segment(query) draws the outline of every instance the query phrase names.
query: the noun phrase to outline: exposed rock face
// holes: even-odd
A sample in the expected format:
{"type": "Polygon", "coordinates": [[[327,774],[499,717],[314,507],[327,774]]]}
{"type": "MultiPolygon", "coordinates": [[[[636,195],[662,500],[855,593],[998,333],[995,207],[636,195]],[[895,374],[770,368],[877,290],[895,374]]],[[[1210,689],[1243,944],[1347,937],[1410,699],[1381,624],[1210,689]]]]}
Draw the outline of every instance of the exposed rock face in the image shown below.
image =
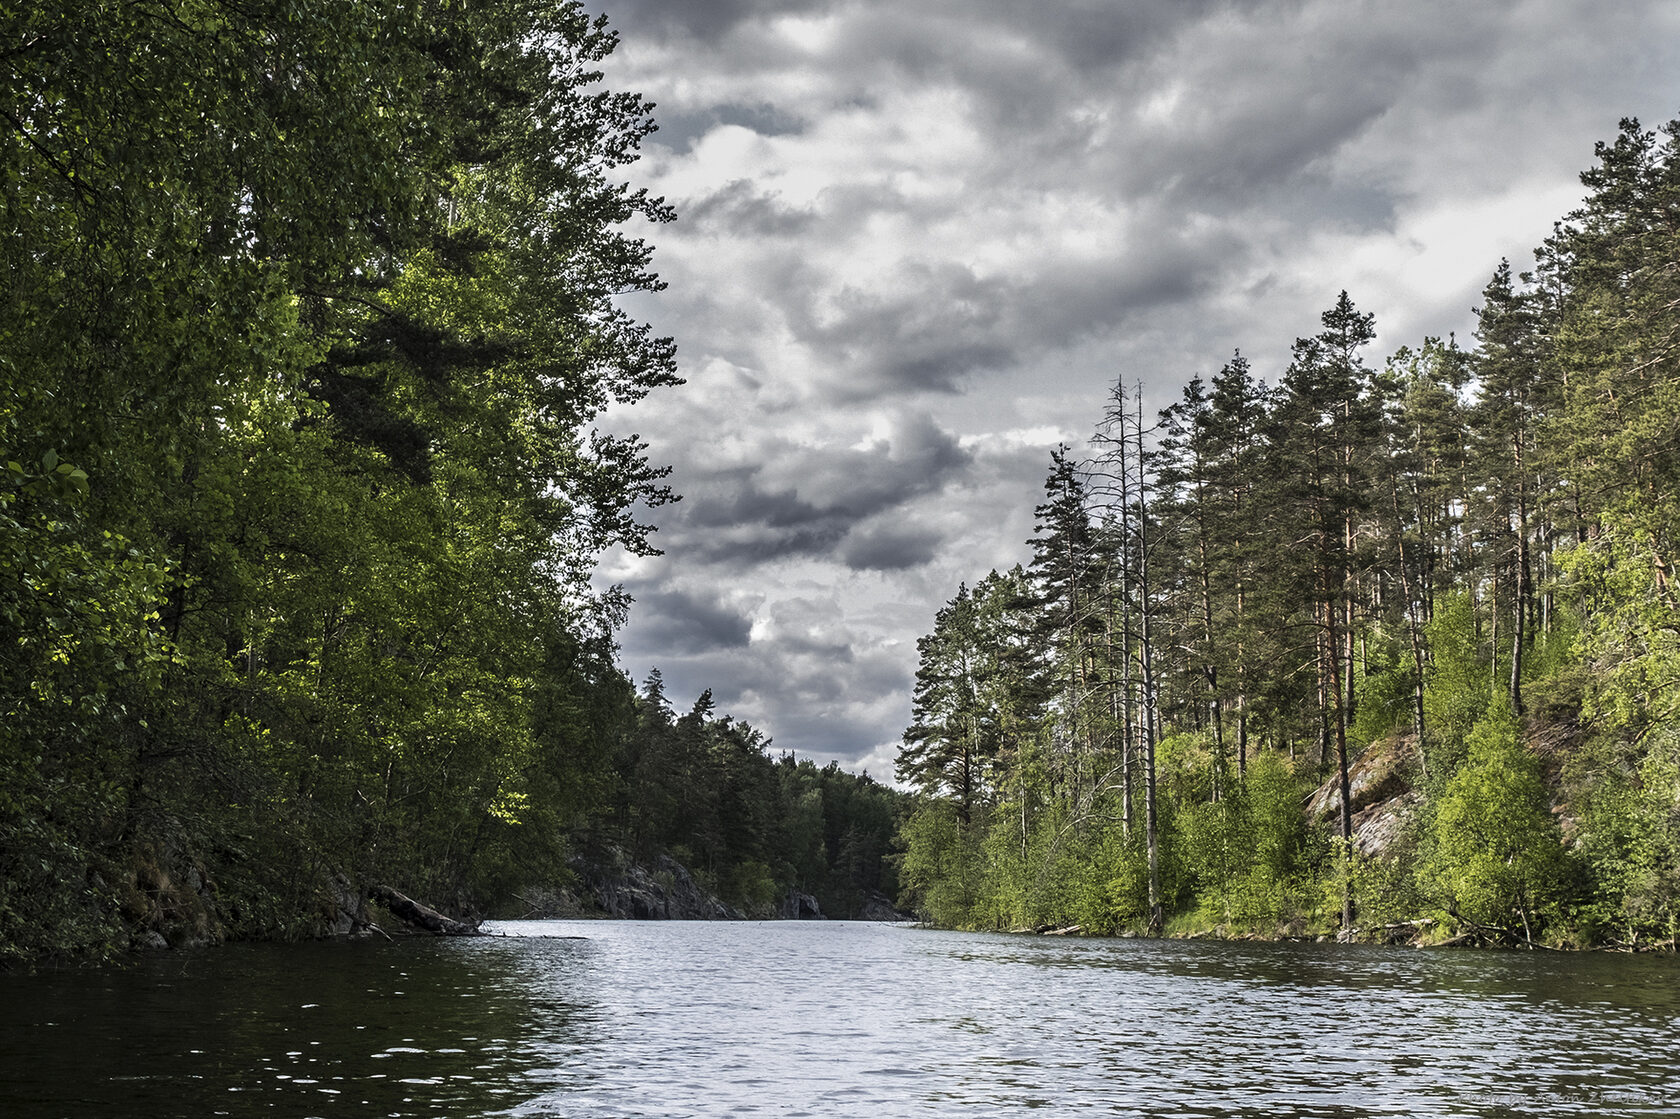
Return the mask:
{"type": "MultiPolygon", "coordinates": [[[[574,854],[569,861],[576,878],[571,887],[545,886],[525,889],[518,896],[521,917],[577,919],[603,917],[646,920],[746,920],[750,919],[831,920],[816,895],[792,889],[776,902],[754,903],[747,913],[725,902],[702,887],[685,867],[668,856],[660,856],[649,865],[633,863],[622,849],[610,844],[600,844],[574,854]]],[[[873,890],[864,895],[853,919],[877,922],[915,922],[916,916],[897,909],[886,895],[873,890]]]]}
{"type": "Polygon", "coordinates": [[[651,920],[741,920],[743,915],[698,885],[688,870],[670,857],[661,855],[650,868],[632,864],[617,868],[578,860],[574,861],[584,893],[592,897],[603,914],[612,917],[651,920]]]}
{"type": "Polygon", "coordinates": [[[914,915],[898,910],[884,894],[872,891],[866,897],[858,913],[858,920],[888,923],[915,922],[914,915]]]}
{"type": "Polygon", "coordinates": [[[132,852],[127,867],[118,872],[118,891],[121,917],[129,932],[131,946],[137,949],[202,946],[225,940],[226,933],[218,914],[215,886],[206,869],[191,853],[172,843],[143,843],[132,852]]]}
{"type": "MultiPolygon", "coordinates": [[[[1410,736],[1376,740],[1347,765],[1347,790],[1352,792],[1354,850],[1369,857],[1389,854],[1414,819],[1424,796],[1412,786],[1416,777],[1418,749],[1410,736]]],[[[1341,824],[1342,801],[1341,776],[1334,773],[1308,796],[1304,807],[1311,820],[1326,820],[1333,829],[1341,824]]]]}
{"type": "Polygon", "coordinates": [[[1392,798],[1375,803],[1357,811],[1351,821],[1354,848],[1363,856],[1373,857],[1387,853],[1397,842],[1410,824],[1422,802],[1422,795],[1415,790],[1407,789],[1392,798]]]}
{"type": "MultiPolygon", "coordinates": [[[[1393,738],[1376,741],[1349,764],[1349,776],[1352,810],[1356,814],[1367,808],[1400,795],[1410,789],[1409,770],[1413,754],[1409,744],[1393,738]]],[[[1339,819],[1341,801],[1339,776],[1334,774],[1307,798],[1305,809],[1311,818],[1339,819]]]]}
{"type": "Polygon", "coordinates": [[[820,920],[825,919],[817,900],[813,895],[791,890],[779,907],[778,916],[784,919],[804,920],[809,919],[820,920]]]}
{"type": "MultiPolygon", "coordinates": [[[[1392,737],[1375,741],[1349,765],[1349,781],[1353,814],[1350,822],[1354,847],[1365,857],[1386,854],[1405,832],[1423,798],[1412,786],[1416,764],[1416,748],[1410,737],[1392,737]]],[[[1333,774],[1307,798],[1304,808],[1310,818],[1338,825],[1341,802],[1339,775],[1333,774]]]]}
{"type": "Polygon", "coordinates": [[[341,937],[369,928],[369,920],[362,891],[342,873],[336,871],[322,886],[319,905],[318,926],[322,936],[341,937]]]}

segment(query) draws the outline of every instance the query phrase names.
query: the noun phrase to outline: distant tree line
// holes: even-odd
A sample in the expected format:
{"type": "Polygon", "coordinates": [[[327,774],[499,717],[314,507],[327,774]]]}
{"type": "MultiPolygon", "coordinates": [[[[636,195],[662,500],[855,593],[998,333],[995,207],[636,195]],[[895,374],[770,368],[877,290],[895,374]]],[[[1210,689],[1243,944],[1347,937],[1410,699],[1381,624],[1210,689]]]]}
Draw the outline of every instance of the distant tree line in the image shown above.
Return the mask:
{"type": "Polygon", "coordinates": [[[637,699],[634,729],[619,741],[610,814],[598,814],[594,823],[632,856],[645,862],[660,853],[672,855],[722,898],[750,915],[770,916],[792,889],[815,896],[827,917],[856,917],[872,893],[891,898],[898,891],[893,846],[908,798],[862,774],[848,773],[832,762],[823,767],[787,754],[772,758],[768,740],[748,724],[715,714],[711,692],[703,693],[688,712],[676,716],[664,696],[662,679],[655,669],[637,699]]]}
{"type": "Polygon", "coordinates": [[[658,700],[640,699],[613,661],[627,600],[588,581],[604,548],[653,551],[640,512],[672,498],[641,441],[596,430],[603,409],[678,383],[672,344],[623,312],[618,297],[660,287],[628,223],[669,221],[670,208],[616,178],[653,126],[642,98],[601,88],[599,66],[617,39],[572,0],[494,0],[466,5],[365,0],[24,3],[0,13],[0,283],[0,959],[114,949],[139,925],[176,937],[307,934],[349,885],[379,879],[446,905],[492,902],[520,885],[563,876],[573,835],[621,826],[637,845],[685,845],[723,887],[763,893],[737,860],[757,859],[774,884],[849,893],[803,830],[777,850],[780,804],[754,802],[749,824],[682,798],[743,795],[735,773],[775,774],[798,827],[846,843],[836,804],[870,790],[802,763],[768,761],[749,731],[700,711],[662,737],[658,700]],[[659,750],[696,770],[678,787],[652,769],[659,750]]]}
{"type": "Polygon", "coordinates": [[[925,799],[905,830],[904,886],[926,913],[947,926],[1082,925],[1087,929],[1327,930],[1435,917],[1444,931],[1526,942],[1673,942],[1680,905],[1680,600],[1674,567],[1680,529],[1680,121],[1653,133],[1627,120],[1582,178],[1588,192],[1519,274],[1502,261],[1485,287],[1472,346],[1431,338],[1372,364],[1373,319],[1342,293],[1270,385],[1238,354],[1152,420],[1127,382],[1117,382],[1084,457],[1064,447],[1053,454],[1030,564],[961,587],[920,642],[914,711],[897,770],[925,799]],[[1364,856],[1355,841],[1356,773],[1386,755],[1401,778],[1400,833],[1364,856]],[[1331,807],[1322,823],[1301,807],[1322,783],[1314,807],[1331,807]]]}

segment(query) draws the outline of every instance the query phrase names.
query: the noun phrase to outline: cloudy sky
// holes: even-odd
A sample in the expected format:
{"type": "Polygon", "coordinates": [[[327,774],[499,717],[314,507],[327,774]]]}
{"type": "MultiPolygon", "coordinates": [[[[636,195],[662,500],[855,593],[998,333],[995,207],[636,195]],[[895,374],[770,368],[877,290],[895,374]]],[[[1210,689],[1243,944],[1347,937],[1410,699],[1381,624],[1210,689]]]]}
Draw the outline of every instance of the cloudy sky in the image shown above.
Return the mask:
{"type": "Polygon", "coordinates": [[[677,343],[686,384],[609,418],[614,428],[642,433],[685,499],[656,513],[662,558],[607,557],[600,575],[637,597],[621,660],[638,681],[656,665],[679,708],[710,686],[721,708],[773,735],[775,746],[887,777],[909,714],[916,640],[960,583],[1023,560],[1051,449],[1086,438],[1116,377],[1142,382],[1150,406],[1165,406],[1192,374],[1213,372],[1239,347],[1268,381],[1342,288],[1377,319],[1379,356],[1429,335],[1469,334],[1478,294],[1502,255],[1517,265],[1582,196],[1577,176],[1624,115],[1655,125],[1680,114],[1680,5],[1668,0],[1034,0],[588,0],[623,36],[608,83],[650,96],[660,125],[632,176],[677,207],[679,222],[649,232],[667,291],[629,305],[677,343]]]}

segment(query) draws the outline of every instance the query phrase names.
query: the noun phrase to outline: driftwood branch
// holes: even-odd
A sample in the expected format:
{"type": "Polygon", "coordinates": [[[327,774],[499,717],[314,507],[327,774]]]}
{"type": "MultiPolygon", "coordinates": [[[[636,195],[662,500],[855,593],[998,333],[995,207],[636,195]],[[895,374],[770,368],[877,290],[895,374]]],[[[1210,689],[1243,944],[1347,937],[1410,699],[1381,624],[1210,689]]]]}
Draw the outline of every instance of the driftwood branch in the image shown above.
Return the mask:
{"type": "Polygon", "coordinates": [[[477,923],[457,921],[417,902],[389,886],[373,885],[368,888],[368,898],[382,905],[395,916],[411,926],[435,935],[458,936],[471,936],[488,935],[481,932],[477,923]]]}
{"type": "Polygon", "coordinates": [[[1436,947],[1449,947],[1468,942],[1497,943],[1502,942],[1521,946],[1532,951],[1558,951],[1550,946],[1534,941],[1526,928],[1520,931],[1509,927],[1480,923],[1449,907],[1448,912],[1459,924],[1468,926],[1470,930],[1440,944],[1436,947]]]}
{"type": "Polygon", "coordinates": [[[1438,924],[1433,917],[1382,924],[1375,924],[1341,930],[1337,936],[1338,941],[1345,943],[1357,942],[1361,938],[1379,934],[1387,938],[1397,933],[1408,932],[1417,935],[1438,924]]]}

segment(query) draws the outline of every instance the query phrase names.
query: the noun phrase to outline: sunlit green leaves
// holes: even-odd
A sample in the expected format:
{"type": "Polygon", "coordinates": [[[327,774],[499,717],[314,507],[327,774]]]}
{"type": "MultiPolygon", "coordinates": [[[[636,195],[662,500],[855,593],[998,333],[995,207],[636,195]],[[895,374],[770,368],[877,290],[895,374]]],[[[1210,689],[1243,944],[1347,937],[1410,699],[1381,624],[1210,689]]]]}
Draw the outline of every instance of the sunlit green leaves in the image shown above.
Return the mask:
{"type": "MultiPolygon", "coordinates": [[[[106,791],[52,825],[49,861],[65,882],[90,880],[73,866],[161,834],[223,864],[242,927],[292,929],[326,875],[368,869],[453,892],[477,873],[506,831],[570,803],[616,731],[608,719],[562,735],[546,719],[564,692],[584,711],[621,686],[605,643],[623,604],[596,595],[587,578],[601,547],[647,543],[630,509],[667,497],[642,444],[589,432],[602,407],[675,381],[671,348],[614,307],[617,294],[656,287],[645,246],[620,228],[633,216],[665,221],[669,211],[616,178],[651,125],[640,97],[596,85],[615,37],[576,3],[402,4],[381,0],[261,0],[247,4],[96,1],[76,6],[27,2],[0,13],[9,61],[0,83],[9,110],[0,139],[0,264],[9,278],[0,314],[0,615],[8,638],[0,651],[0,762],[14,766],[2,832],[35,827],[66,783],[106,791]]],[[[87,905],[109,915],[121,884],[107,874],[87,905]]]]}
{"type": "Polygon", "coordinates": [[[1481,718],[1468,738],[1468,759],[1449,780],[1433,807],[1425,858],[1419,877],[1426,891],[1450,915],[1472,923],[1530,935],[1539,909],[1558,896],[1566,886],[1563,847],[1537,760],[1519,742],[1520,726],[1502,701],[1481,718]]]}

